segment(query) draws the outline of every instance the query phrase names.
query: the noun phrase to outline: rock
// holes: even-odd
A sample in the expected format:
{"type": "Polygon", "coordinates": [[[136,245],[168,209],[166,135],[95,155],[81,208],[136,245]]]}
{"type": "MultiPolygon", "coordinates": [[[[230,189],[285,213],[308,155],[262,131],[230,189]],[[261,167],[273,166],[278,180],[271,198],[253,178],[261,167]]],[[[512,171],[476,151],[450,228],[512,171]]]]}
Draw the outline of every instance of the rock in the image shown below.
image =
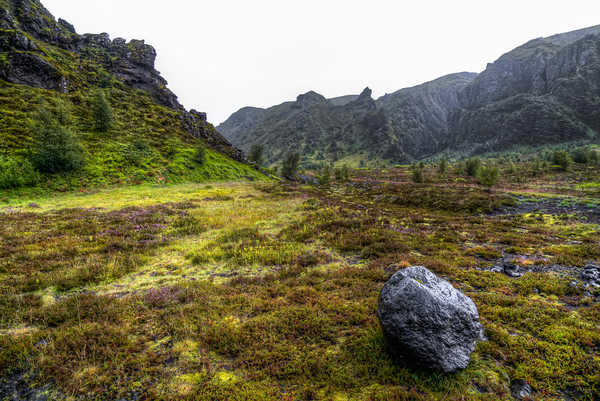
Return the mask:
{"type": "Polygon", "coordinates": [[[318,180],[314,177],[306,175],[300,174],[298,174],[296,178],[297,178],[298,181],[304,184],[313,185],[318,185],[318,180]]]}
{"type": "Polygon", "coordinates": [[[526,381],[522,380],[514,380],[511,384],[511,393],[514,398],[518,400],[526,400],[530,398],[533,391],[531,387],[526,381]]]}
{"type": "Polygon", "coordinates": [[[489,270],[497,273],[503,273],[510,277],[515,278],[522,277],[525,272],[520,266],[512,263],[507,262],[503,262],[495,266],[489,270]]]}
{"type": "Polygon", "coordinates": [[[58,24],[60,25],[68,31],[74,34],[76,33],[76,31],[73,25],[67,21],[61,18],[58,19],[58,24]]]}
{"type": "Polygon", "coordinates": [[[380,294],[377,313],[390,351],[398,360],[408,362],[419,367],[450,373],[466,368],[477,342],[483,339],[483,329],[479,321],[479,315],[476,307],[472,300],[424,267],[416,266],[398,271],[383,287],[380,294]]]}
{"type": "Polygon", "coordinates": [[[583,271],[581,274],[581,278],[587,286],[600,287],[600,266],[593,264],[589,264],[585,266],[583,271]]]}

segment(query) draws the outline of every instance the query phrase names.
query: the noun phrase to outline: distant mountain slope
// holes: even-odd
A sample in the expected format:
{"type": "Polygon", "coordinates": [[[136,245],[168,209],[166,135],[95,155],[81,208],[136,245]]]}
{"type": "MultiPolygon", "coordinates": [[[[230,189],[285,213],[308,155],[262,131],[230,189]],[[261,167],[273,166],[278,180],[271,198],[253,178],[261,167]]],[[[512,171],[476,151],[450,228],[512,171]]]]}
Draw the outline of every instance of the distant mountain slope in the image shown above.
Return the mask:
{"type": "Polygon", "coordinates": [[[497,151],[520,145],[536,145],[597,138],[600,129],[600,26],[534,40],[504,55],[493,63],[459,94],[461,107],[455,110],[450,118],[449,133],[449,147],[478,152],[497,151]]]}
{"type": "Polygon", "coordinates": [[[508,150],[521,146],[535,146],[600,138],[600,25],[576,31],[533,40],[504,55],[480,74],[466,73],[452,74],[416,87],[404,89],[358,106],[353,99],[348,102],[343,97],[327,101],[321,96],[315,104],[301,106],[300,99],[252,114],[252,123],[240,124],[234,115],[218,128],[233,143],[247,150],[254,143],[266,144],[272,163],[288,151],[299,150],[310,160],[334,159],[406,161],[428,157],[443,151],[456,152],[465,155],[508,150]]]}
{"type": "Polygon", "coordinates": [[[110,39],[108,34],[77,34],[73,26],[62,19],[56,20],[38,0],[0,0],[0,154],[17,157],[27,155],[33,143],[31,121],[38,109],[42,106],[52,111],[62,107],[71,111],[72,117],[68,124],[85,149],[87,162],[84,170],[67,177],[51,177],[52,181],[66,180],[76,185],[137,181],[201,179],[225,179],[255,174],[249,167],[230,159],[243,160],[241,152],[235,148],[206,121],[206,114],[192,110],[188,112],[179,103],[176,96],[167,87],[167,83],[154,68],[156,50],[141,40],[110,39]],[[96,132],[92,108],[94,95],[98,90],[105,93],[112,107],[115,121],[113,129],[106,133],[96,132]],[[195,148],[201,139],[209,147],[208,162],[202,167],[192,161],[195,148]],[[143,158],[132,163],[128,153],[135,146],[140,147],[143,158]]]}

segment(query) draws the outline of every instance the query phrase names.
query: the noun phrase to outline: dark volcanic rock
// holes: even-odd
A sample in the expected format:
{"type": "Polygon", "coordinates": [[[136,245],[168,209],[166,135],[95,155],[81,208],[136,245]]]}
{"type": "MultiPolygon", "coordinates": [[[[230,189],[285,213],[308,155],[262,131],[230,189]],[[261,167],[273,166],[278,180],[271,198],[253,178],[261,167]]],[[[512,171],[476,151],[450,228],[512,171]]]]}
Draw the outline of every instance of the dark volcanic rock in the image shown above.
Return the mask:
{"type": "Polygon", "coordinates": [[[590,265],[585,266],[584,270],[581,274],[581,278],[587,286],[591,286],[595,287],[600,288],[600,266],[592,264],[588,264],[590,265]]]}
{"type": "Polygon", "coordinates": [[[511,384],[511,393],[514,398],[518,400],[526,400],[530,398],[533,391],[531,387],[526,381],[522,380],[514,380],[511,384]]]}
{"type": "Polygon", "coordinates": [[[417,266],[398,271],[384,286],[379,297],[378,316],[391,352],[399,359],[413,363],[422,368],[437,370],[449,373],[466,368],[477,342],[483,338],[481,326],[477,309],[472,300],[453,287],[450,283],[441,279],[424,267],[417,266]]]}

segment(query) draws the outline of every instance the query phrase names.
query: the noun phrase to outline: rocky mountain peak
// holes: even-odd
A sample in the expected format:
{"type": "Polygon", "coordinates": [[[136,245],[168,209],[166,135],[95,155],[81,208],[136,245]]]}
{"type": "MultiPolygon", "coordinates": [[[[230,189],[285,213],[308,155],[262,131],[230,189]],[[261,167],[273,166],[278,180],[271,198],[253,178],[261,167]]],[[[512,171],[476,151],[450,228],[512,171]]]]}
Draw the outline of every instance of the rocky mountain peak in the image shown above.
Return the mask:
{"type": "Polygon", "coordinates": [[[372,99],[372,90],[368,87],[366,87],[361,93],[358,98],[357,100],[372,99]]]}
{"type": "Polygon", "coordinates": [[[327,102],[327,99],[323,96],[313,91],[309,91],[308,93],[302,94],[297,97],[297,102],[300,106],[305,107],[309,107],[318,104],[327,102]]]}

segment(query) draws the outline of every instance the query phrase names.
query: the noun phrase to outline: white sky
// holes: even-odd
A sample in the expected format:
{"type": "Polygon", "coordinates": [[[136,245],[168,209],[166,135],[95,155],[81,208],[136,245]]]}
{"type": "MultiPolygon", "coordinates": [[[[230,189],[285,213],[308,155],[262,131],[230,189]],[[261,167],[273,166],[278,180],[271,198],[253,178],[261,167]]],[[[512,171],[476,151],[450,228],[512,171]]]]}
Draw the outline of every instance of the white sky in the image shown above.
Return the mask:
{"type": "Polygon", "coordinates": [[[209,120],[217,125],[242,106],[268,107],[295,98],[298,94],[314,90],[328,97],[359,93],[366,86],[370,86],[377,97],[408,86],[413,86],[449,73],[464,71],[479,72],[504,53],[531,39],[600,24],[600,0],[506,0],[502,1],[466,0],[443,1],[423,0],[199,0],[41,0],[56,17],[61,17],[74,24],[78,33],[108,32],[112,38],[144,39],[158,50],[157,67],[185,107],[207,112],[209,120]]]}

